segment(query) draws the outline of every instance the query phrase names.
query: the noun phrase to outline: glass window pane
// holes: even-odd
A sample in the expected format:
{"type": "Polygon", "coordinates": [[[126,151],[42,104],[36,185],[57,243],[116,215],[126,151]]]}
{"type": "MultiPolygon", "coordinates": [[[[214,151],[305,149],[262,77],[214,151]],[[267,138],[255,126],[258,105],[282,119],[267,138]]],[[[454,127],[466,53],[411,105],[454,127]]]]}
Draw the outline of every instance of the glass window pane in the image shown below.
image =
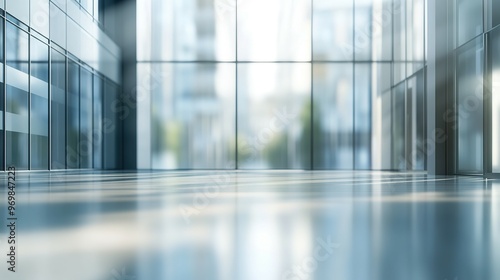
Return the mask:
{"type": "Polygon", "coordinates": [[[425,128],[424,119],[425,121],[424,112],[424,97],[425,91],[424,86],[424,71],[421,70],[407,80],[406,115],[406,161],[406,170],[419,170],[421,171],[425,169],[425,152],[427,147],[424,146],[425,128]]]}
{"type": "Polygon", "coordinates": [[[65,13],[52,3],[50,3],[50,39],[61,47],[66,48],[66,20],[67,18],[65,13]]]}
{"type": "Polygon", "coordinates": [[[92,101],[93,89],[92,75],[89,71],[82,67],[80,73],[80,140],[79,144],[80,164],[80,168],[92,168],[93,161],[92,158],[93,153],[92,132],[93,128],[92,121],[92,111],[93,105],[92,101]]]}
{"type": "Polygon", "coordinates": [[[6,11],[8,12],[15,17],[23,22],[28,23],[29,21],[29,10],[30,0],[6,0],[6,11]]]}
{"type": "Polygon", "coordinates": [[[104,169],[120,169],[122,166],[122,155],[121,122],[116,109],[120,104],[118,87],[113,83],[108,81],[105,86],[104,101],[104,115],[105,117],[103,122],[104,142],[104,169]]]}
{"type": "Polygon", "coordinates": [[[238,64],[238,103],[237,107],[238,117],[238,168],[243,169],[311,169],[311,133],[312,129],[311,112],[311,65],[306,63],[295,63],[291,64],[285,63],[276,64],[266,63],[238,64]]]}
{"type": "Polygon", "coordinates": [[[83,8],[89,13],[92,15],[93,11],[93,0],[80,0],[80,3],[83,8]]]}
{"type": "Polygon", "coordinates": [[[66,97],[66,57],[54,50],[52,50],[51,57],[51,133],[51,169],[66,169],[66,97]]]}
{"type": "Polygon", "coordinates": [[[375,27],[372,21],[373,14],[372,5],[374,4],[372,0],[355,0],[354,34],[354,39],[355,49],[354,51],[356,60],[361,60],[368,61],[372,60],[373,37],[371,33],[373,27],[375,27]]]}
{"type": "Polygon", "coordinates": [[[355,169],[365,169],[363,170],[371,169],[371,141],[372,137],[371,132],[372,123],[371,118],[371,84],[371,64],[364,63],[355,65],[354,100],[354,159],[355,169]]]}
{"type": "Polygon", "coordinates": [[[315,0],[313,3],[313,24],[314,60],[332,60],[349,61],[353,60],[354,49],[353,34],[353,1],[323,0],[315,0]]]}
{"type": "Polygon", "coordinates": [[[28,65],[28,52],[29,54],[28,43],[29,39],[28,34],[9,23],[7,24],[6,45],[6,55],[7,65],[5,70],[6,82],[7,83],[5,117],[6,129],[6,157],[7,165],[13,165],[20,169],[28,169],[28,141],[29,121],[28,90],[29,86],[28,65]]]}
{"type": "Polygon", "coordinates": [[[238,60],[249,61],[307,61],[311,60],[311,0],[298,0],[294,1],[286,0],[254,0],[250,1],[238,1],[238,60]]]}
{"type": "Polygon", "coordinates": [[[49,29],[50,18],[49,13],[49,5],[50,1],[44,0],[31,0],[31,7],[30,5],[31,11],[30,15],[31,19],[30,22],[30,26],[40,33],[48,38],[50,30],[49,29]]]}
{"type": "Polygon", "coordinates": [[[80,66],[71,60],[68,65],[68,81],[67,104],[67,137],[66,160],[68,169],[75,169],[79,168],[80,161],[79,142],[79,136],[80,128],[79,124],[80,118],[79,112],[80,90],[79,84],[80,74],[80,66]]]}
{"type": "Polygon", "coordinates": [[[405,82],[403,82],[394,87],[392,94],[392,154],[392,169],[400,170],[404,170],[407,168],[406,155],[405,126],[405,93],[406,89],[405,82]]]}
{"type": "Polygon", "coordinates": [[[28,34],[9,22],[7,22],[6,29],[6,62],[7,66],[9,66],[28,74],[29,69],[28,65],[29,57],[29,39],[28,34]]]}
{"type": "Polygon", "coordinates": [[[491,77],[492,85],[491,83],[492,105],[492,127],[492,169],[494,173],[500,173],[500,145],[497,144],[500,143],[500,29],[496,29],[496,30],[492,32],[490,37],[491,39],[491,77]]]}
{"type": "Polygon", "coordinates": [[[235,61],[236,29],[236,0],[219,1],[209,0],[173,0],[169,1],[159,0],[139,0],[137,4],[139,23],[137,36],[139,60],[168,61],[176,60],[203,61],[235,61]]]}
{"type": "Polygon", "coordinates": [[[48,139],[49,133],[49,129],[48,125],[49,121],[48,87],[49,75],[49,47],[38,40],[32,37],[30,46],[31,54],[31,75],[30,79],[31,83],[31,113],[30,117],[31,137],[31,169],[42,169],[47,170],[49,163],[49,143],[48,139]]]}
{"type": "Polygon", "coordinates": [[[457,59],[457,71],[456,75],[457,79],[456,86],[457,84],[458,142],[458,171],[461,173],[482,173],[483,169],[483,101],[482,97],[483,91],[483,45],[482,38],[478,38],[462,47],[458,50],[457,59]]]}
{"type": "MultiPolygon", "coordinates": [[[[28,168],[28,126],[29,122],[28,117],[28,93],[25,89],[21,89],[7,84],[6,101],[6,139],[6,148],[7,152],[6,154],[7,166],[15,166],[16,169],[27,170],[28,168]]],[[[25,76],[22,80],[27,86],[28,82],[28,76],[25,76]]]]}
{"type": "Polygon", "coordinates": [[[457,20],[458,44],[459,46],[465,43],[483,32],[483,10],[482,1],[472,0],[457,0],[457,20]]]}
{"type": "Polygon", "coordinates": [[[392,17],[391,15],[398,11],[393,9],[393,0],[374,0],[373,12],[373,16],[372,20],[374,25],[372,29],[373,43],[373,60],[379,60],[388,61],[392,60],[393,31],[392,30],[392,17]]]}
{"type": "MultiPolygon", "coordinates": [[[[406,0],[394,0],[393,13],[393,37],[393,58],[394,62],[402,62],[406,61],[406,0]]],[[[405,71],[395,70],[395,74],[400,73],[405,77],[405,71]]],[[[405,64],[402,64],[401,67],[405,68],[405,64]]]]}
{"type": "Polygon", "coordinates": [[[407,68],[407,76],[409,76],[423,68],[424,64],[425,28],[424,30],[424,0],[413,0],[411,8],[407,9],[407,51],[406,49],[408,63],[407,68]]]}
{"type": "Polygon", "coordinates": [[[153,66],[162,68],[154,71],[162,72],[165,77],[160,85],[152,86],[151,130],[152,134],[152,167],[156,169],[224,169],[234,164],[235,152],[235,64],[196,63],[182,64],[157,64],[153,66]]]}
{"type": "Polygon", "coordinates": [[[92,135],[93,149],[93,153],[94,169],[102,169],[103,150],[102,152],[103,131],[103,127],[102,123],[103,119],[103,82],[101,78],[97,76],[94,76],[94,84],[93,117],[93,130],[92,135]]]}
{"type": "Polygon", "coordinates": [[[500,0],[488,0],[488,8],[486,9],[488,18],[488,29],[495,27],[500,24],[500,0]]]}
{"type": "Polygon", "coordinates": [[[353,113],[353,63],[316,63],[313,69],[313,114],[314,118],[313,127],[313,137],[314,141],[313,148],[313,169],[345,169],[352,170],[354,166],[353,157],[354,153],[353,148],[353,130],[354,126],[353,113]]]}
{"type": "Polygon", "coordinates": [[[372,99],[371,103],[372,109],[372,169],[379,170],[387,170],[392,169],[392,152],[391,147],[392,143],[391,130],[392,115],[391,96],[391,64],[387,63],[377,63],[372,65],[371,79],[372,99]]]}

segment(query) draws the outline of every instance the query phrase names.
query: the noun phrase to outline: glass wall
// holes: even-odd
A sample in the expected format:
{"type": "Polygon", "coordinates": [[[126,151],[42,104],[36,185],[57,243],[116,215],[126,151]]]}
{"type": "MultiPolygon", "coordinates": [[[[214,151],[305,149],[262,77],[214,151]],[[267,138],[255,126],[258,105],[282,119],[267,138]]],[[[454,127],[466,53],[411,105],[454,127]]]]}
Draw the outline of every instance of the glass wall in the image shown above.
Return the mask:
{"type": "Polygon", "coordinates": [[[458,132],[458,172],[463,173],[482,174],[483,170],[483,77],[483,38],[479,37],[458,49],[457,60],[457,83],[456,81],[457,94],[458,132]]]}
{"type": "Polygon", "coordinates": [[[425,168],[422,145],[424,141],[425,49],[425,0],[300,0],[296,1],[280,0],[237,1],[187,0],[179,1],[137,0],[138,89],[150,97],[139,111],[139,118],[147,138],[138,156],[143,168],[164,169],[351,169],[421,170],[425,168]]]}
{"type": "Polygon", "coordinates": [[[79,130],[80,134],[79,144],[80,164],[80,168],[88,169],[93,167],[93,142],[92,138],[93,128],[93,79],[92,74],[86,67],[81,67],[80,78],[80,126],[79,130]]]}
{"type": "Polygon", "coordinates": [[[96,169],[102,169],[103,153],[103,103],[104,83],[102,77],[94,74],[93,81],[93,128],[91,138],[93,145],[93,167],[96,169]]]}
{"type": "Polygon", "coordinates": [[[221,168],[235,157],[234,151],[235,141],[235,65],[227,63],[186,63],[180,64],[165,63],[151,65],[166,76],[152,91],[152,107],[151,111],[152,125],[152,167],[158,169],[200,169],[221,168]]]}
{"type": "Polygon", "coordinates": [[[353,106],[354,90],[353,77],[354,71],[352,63],[318,63],[314,65],[313,77],[314,81],[313,88],[313,110],[314,114],[313,129],[313,145],[314,149],[313,166],[314,169],[353,169],[354,165],[354,154],[353,145],[354,136],[353,132],[354,124],[354,110],[353,106]]]}
{"type": "MultiPolygon", "coordinates": [[[[120,100],[120,87],[87,65],[81,60],[61,47],[65,47],[65,25],[66,14],[45,0],[31,0],[29,6],[19,8],[24,5],[12,0],[8,2],[6,13],[1,13],[0,20],[0,170],[5,170],[7,166],[14,166],[19,170],[50,170],[102,168],[104,158],[102,144],[104,136],[104,105],[102,101],[107,93],[112,96],[111,100],[120,100]],[[54,13],[50,19],[43,16],[49,14],[49,10],[56,9],[62,14],[54,13]],[[107,91],[104,86],[104,82],[110,85],[107,91]],[[61,17],[63,22],[57,21],[61,17]]],[[[121,128],[108,139],[108,147],[121,147],[117,142],[121,142],[121,128]]],[[[112,154],[115,168],[121,166],[121,148],[116,148],[112,154]]],[[[120,124],[119,110],[112,109],[107,115],[120,124]]],[[[62,6],[62,1],[57,1],[57,5],[62,6]]]]}
{"type": "Polygon", "coordinates": [[[311,65],[304,63],[282,63],[278,64],[272,63],[243,63],[238,65],[238,102],[237,107],[238,137],[238,168],[245,169],[311,169],[311,134],[312,130],[310,98],[311,94],[310,69],[311,65]]]}
{"type": "Polygon", "coordinates": [[[483,1],[473,0],[457,0],[457,10],[456,14],[457,32],[457,45],[461,45],[467,42],[477,36],[483,33],[483,1]]]}
{"type": "Polygon", "coordinates": [[[67,168],[72,169],[77,169],[80,165],[80,158],[79,145],[80,141],[79,137],[80,131],[80,116],[79,112],[80,96],[80,67],[74,60],[69,60],[68,65],[68,73],[67,79],[68,83],[67,90],[67,119],[66,136],[67,142],[66,151],[67,153],[66,158],[67,168]]]}
{"type": "Polygon", "coordinates": [[[51,50],[51,55],[51,169],[57,170],[66,168],[66,98],[66,57],[62,54],[55,50],[51,50]]]}
{"type": "Polygon", "coordinates": [[[491,34],[490,39],[490,50],[491,57],[489,70],[490,80],[489,88],[491,89],[491,110],[492,114],[491,119],[492,121],[490,125],[492,139],[491,137],[492,173],[500,173],[500,146],[496,143],[500,143],[500,28],[496,28],[491,34]]]}
{"type": "Polygon", "coordinates": [[[452,163],[456,167],[453,171],[458,174],[486,174],[487,176],[500,174],[500,155],[498,151],[499,127],[498,113],[500,109],[498,98],[499,87],[498,62],[500,17],[500,1],[496,0],[458,0],[455,5],[449,5],[449,12],[453,17],[454,21],[448,28],[450,34],[453,38],[454,44],[453,49],[454,69],[452,74],[454,78],[454,86],[449,93],[454,110],[454,114],[451,123],[455,157],[452,163]]]}
{"type": "Polygon", "coordinates": [[[49,78],[49,48],[46,44],[31,36],[30,49],[31,70],[30,83],[31,98],[30,123],[30,131],[31,143],[30,141],[31,152],[30,156],[31,160],[31,169],[47,170],[49,166],[49,78]]]}
{"type": "Polygon", "coordinates": [[[6,164],[9,166],[16,166],[17,169],[24,170],[29,169],[28,145],[29,125],[29,35],[22,29],[10,22],[7,22],[6,27],[5,57],[6,61],[5,73],[6,81],[6,106],[5,110],[6,150],[6,164]]]}

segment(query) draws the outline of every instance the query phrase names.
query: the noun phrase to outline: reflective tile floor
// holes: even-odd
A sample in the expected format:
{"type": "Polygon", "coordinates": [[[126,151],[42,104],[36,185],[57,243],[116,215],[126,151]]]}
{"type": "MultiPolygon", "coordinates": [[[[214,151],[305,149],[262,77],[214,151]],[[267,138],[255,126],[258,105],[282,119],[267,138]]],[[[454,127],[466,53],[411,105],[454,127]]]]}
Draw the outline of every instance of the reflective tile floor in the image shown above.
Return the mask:
{"type": "Polygon", "coordinates": [[[500,182],[474,177],[432,177],[417,173],[345,172],[241,172],[208,171],[204,172],[74,173],[16,173],[16,186],[15,273],[8,271],[10,250],[8,242],[10,236],[7,205],[8,195],[6,174],[0,175],[4,187],[0,192],[0,216],[2,227],[0,231],[0,279],[101,280],[158,280],[165,279],[262,280],[355,279],[406,280],[410,279],[465,280],[500,279],[500,182]]]}

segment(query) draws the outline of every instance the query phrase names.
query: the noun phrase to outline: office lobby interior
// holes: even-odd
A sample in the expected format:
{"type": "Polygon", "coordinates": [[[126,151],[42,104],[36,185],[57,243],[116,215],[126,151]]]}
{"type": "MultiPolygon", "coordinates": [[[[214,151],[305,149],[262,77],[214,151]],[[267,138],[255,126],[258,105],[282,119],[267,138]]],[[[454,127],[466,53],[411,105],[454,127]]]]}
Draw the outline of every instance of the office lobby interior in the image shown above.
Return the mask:
{"type": "Polygon", "coordinates": [[[500,0],[0,0],[0,267],[0,280],[324,280],[328,279],[357,280],[479,280],[500,279],[500,33],[500,0]]]}

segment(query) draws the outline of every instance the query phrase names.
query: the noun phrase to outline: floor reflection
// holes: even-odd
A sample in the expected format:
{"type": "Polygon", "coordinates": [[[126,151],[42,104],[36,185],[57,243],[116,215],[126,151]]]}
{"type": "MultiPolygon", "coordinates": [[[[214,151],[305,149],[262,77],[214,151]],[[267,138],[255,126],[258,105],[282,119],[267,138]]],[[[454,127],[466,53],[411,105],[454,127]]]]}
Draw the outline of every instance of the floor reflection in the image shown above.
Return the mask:
{"type": "MultiPolygon", "coordinates": [[[[420,173],[348,172],[150,172],[128,173],[86,172],[58,173],[17,173],[18,258],[16,274],[8,271],[4,260],[0,274],[1,279],[141,280],[174,279],[226,279],[230,280],[281,279],[299,280],[312,279],[500,279],[500,181],[469,177],[431,177],[420,173]]],[[[3,224],[7,221],[7,191],[1,190],[0,213],[3,224]]],[[[6,226],[1,229],[0,249],[5,261],[8,250],[6,226]]]]}

